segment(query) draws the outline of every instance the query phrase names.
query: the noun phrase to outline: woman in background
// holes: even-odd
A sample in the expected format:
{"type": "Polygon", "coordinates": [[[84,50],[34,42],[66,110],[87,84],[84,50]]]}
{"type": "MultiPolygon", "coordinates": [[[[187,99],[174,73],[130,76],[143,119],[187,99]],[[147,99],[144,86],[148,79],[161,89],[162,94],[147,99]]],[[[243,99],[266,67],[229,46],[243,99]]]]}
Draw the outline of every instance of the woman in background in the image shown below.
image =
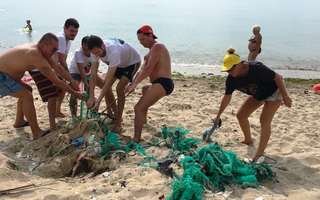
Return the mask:
{"type": "Polygon", "coordinates": [[[258,54],[260,54],[261,51],[262,37],[260,33],[260,26],[256,25],[252,27],[252,31],[254,35],[249,39],[248,48],[249,50],[248,61],[255,60],[258,54]]]}

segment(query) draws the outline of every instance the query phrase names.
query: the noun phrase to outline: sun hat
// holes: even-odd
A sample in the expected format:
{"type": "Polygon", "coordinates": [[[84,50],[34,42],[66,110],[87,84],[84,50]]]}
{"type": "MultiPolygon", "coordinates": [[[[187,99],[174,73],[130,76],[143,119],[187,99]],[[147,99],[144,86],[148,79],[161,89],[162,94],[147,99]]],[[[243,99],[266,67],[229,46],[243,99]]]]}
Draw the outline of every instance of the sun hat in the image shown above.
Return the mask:
{"type": "Polygon", "coordinates": [[[141,32],[144,33],[151,33],[157,40],[157,37],[153,32],[152,28],[148,25],[142,25],[144,26],[140,27],[141,32]]]}
{"type": "Polygon", "coordinates": [[[235,52],[235,48],[231,46],[227,50],[228,54],[224,57],[223,62],[223,67],[221,71],[222,72],[226,72],[230,70],[233,66],[233,65],[237,64],[241,62],[240,56],[234,53],[235,52]]]}

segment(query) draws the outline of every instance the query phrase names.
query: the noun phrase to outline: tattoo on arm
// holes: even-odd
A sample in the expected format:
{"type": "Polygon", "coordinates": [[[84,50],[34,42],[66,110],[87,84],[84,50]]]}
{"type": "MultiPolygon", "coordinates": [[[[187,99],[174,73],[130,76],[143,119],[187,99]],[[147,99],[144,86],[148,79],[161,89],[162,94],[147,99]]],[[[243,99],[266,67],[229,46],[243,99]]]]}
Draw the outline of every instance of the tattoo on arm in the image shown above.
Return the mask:
{"type": "Polygon", "coordinates": [[[42,74],[46,76],[50,74],[52,71],[53,70],[49,67],[45,66],[43,68],[42,66],[39,70],[42,74]]]}

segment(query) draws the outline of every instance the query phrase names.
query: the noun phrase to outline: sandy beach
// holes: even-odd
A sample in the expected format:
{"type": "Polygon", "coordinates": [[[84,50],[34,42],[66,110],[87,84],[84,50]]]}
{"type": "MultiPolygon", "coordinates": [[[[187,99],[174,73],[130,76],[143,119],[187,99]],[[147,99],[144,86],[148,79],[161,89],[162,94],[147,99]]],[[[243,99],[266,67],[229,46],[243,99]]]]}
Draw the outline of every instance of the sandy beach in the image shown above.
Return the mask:
{"type": "MultiPolygon", "coordinates": [[[[81,124],[70,128],[70,118],[56,118],[61,131],[54,132],[34,142],[29,142],[31,135],[30,127],[13,128],[16,109],[16,99],[11,97],[1,98],[0,129],[0,188],[1,192],[0,199],[97,199],[120,200],[134,199],[145,200],[155,200],[164,199],[173,192],[170,186],[173,179],[161,173],[154,168],[140,166],[146,159],[145,155],[137,154],[135,150],[124,155],[124,159],[114,159],[118,162],[109,163],[108,159],[102,162],[108,164],[108,169],[102,165],[96,172],[89,171],[90,167],[98,165],[95,161],[90,159],[86,162],[89,167],[82,163],[72,179],[71,171],[81,153],[81,148],[75,148],[70,142],[75,138],[81,136],[81,130],[87,130],[86,134],[92,135],[93,129],[97,134],[99,128],[94,126],[91,122],[81,124]],[[57,142],[57,138],[61,139],[65,132],[69,133],[61,143],[57,142]],[[54,151],[52,140],[58,147],[54,151]],[[48,154],[40,154],[43,150],[48,154]],[[63,147],[59,144],[70,145],[63,147]]],[[[277,162],[269,165],[271,169],[276,175],[276,182],[270,180],[262,182],[259,188],[245,188],[235,185],[226,188],[225,192],[213,193],[209,190],[205,190],[203,199],[225,199],[268,200],[301,199],[316,200],[320,199],[320,138],[319,121],[320,113],[318,108],[320,96],[312,92],[313,83],[303,80],[287,80],[287,91],[293,102],[291,109],[282,104],[273,118],[271,137],[264,154],[277,162]]],[[[191,129],[186,137],[195,138],[201,141],[203,131],[212,126],[212,121],[218,110],[225,88],[224,79],[216,76],[184,77],[177,74],[174,78],[175,87],[174,92],[169,96],[165,97],[151,107],[148,113],[147,124],[144,125],[142,137],[145,141],[149,141],[155,135],[161,135],[161,127],[175,128],[181,126],[185,129],[191,129]]],[[[226,151],[232,151],[236,153],[238,158],[249,158],[254,154],[260,138],[260,130],[259,117],[262,109],[259,109],[249,118],[252,132],[253,144],[249,145],[238,144],[238,140],[244,139],[235,115],[245,96],[237,91],[233,95],[231,102],[222,115],[222,126],[212,133],[212,142],[217,142],[226,151]]],[[[134,132],[134,106],[141,96],[141,87],[147,80],[139,84],[135,92],[127,96],[123,119],[123,127],[124,131],[119,139],[128,143],[134,132]]],[[[34,100],[39,126],[46,131],[49,127],[49,122],[46,104],[42,102],[35,85],[31,85],[33,89],[34,100]]],[[[164,146],[152,146],[143,148],[147,154],[159,159],[165,158],[171,151],[164,146]]],[[[70,116],[67,98],[63,104],[63,112],[70,116]]],[[[211,142],[201,142],[198,147],[208,146],[211,142]]],[[[174,168],[175,172],[181,176],[183,170],[174,168]]],[[[101,103],[100,111],[105,108],[105,104],[101,103]]],[[[101,90],[96,89],[96,95],[101,90]]]]}

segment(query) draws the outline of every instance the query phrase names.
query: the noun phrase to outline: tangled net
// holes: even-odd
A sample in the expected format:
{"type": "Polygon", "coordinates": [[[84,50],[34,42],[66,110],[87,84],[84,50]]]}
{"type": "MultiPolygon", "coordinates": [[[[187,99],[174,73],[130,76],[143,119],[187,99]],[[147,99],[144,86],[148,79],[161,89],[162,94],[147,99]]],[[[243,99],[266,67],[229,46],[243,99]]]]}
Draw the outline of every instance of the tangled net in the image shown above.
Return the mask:
{"type": "Polygon", "coordinates": [[[268,165],[253,161],[249,163],[237,158],[237,155],[231,151],[227,152],[222,149],[217,142],[212,143],[209,145],[198,149],[198,146],[201,142],[194,138],[190,138],[186,137],[190,130],[184,130],[182,126],[172,129],[166,127],[162,127],[162,138],[153,137],[153,140],[147,143],[148,146],[158,146],[163,145],[171,149],[169,155],[162,159],[158,159],[147,154],[144,150],[145,146],[141,146],[132,142],[128,143],[119,139],[117,134],[109,131],[104,119],[98,113],[90,113],[82,108],[81,113],[88,113],[79,118],[76,118],[64,128],[49,134],[48,136],[44,137],[27,144],[21,152],[22,157],[38,163],[31,171],[46,177],[58,177],[69,176],[74,177],[80,164],[86,162],[84,172],[93,172],[94,175],[109,170],[115,169],[128,160],[128,153],[134,149],[142,155],[147,157],[141,166],[152,167],[169,176],[174,178],[171,184],[172,192],[167,198],[171,200],[182,199],[202,199],[204,191],[207,189],[213,191],[224,191],[227,186],[231,186],[238,185],[244,188],[249,187],[259,187],[261,182],[265,180],[275,180],[275,175],[268,165]],[[176,174],[170,166],[171,164],[175,164],[184,170],[181,175],[176,174]]]}

